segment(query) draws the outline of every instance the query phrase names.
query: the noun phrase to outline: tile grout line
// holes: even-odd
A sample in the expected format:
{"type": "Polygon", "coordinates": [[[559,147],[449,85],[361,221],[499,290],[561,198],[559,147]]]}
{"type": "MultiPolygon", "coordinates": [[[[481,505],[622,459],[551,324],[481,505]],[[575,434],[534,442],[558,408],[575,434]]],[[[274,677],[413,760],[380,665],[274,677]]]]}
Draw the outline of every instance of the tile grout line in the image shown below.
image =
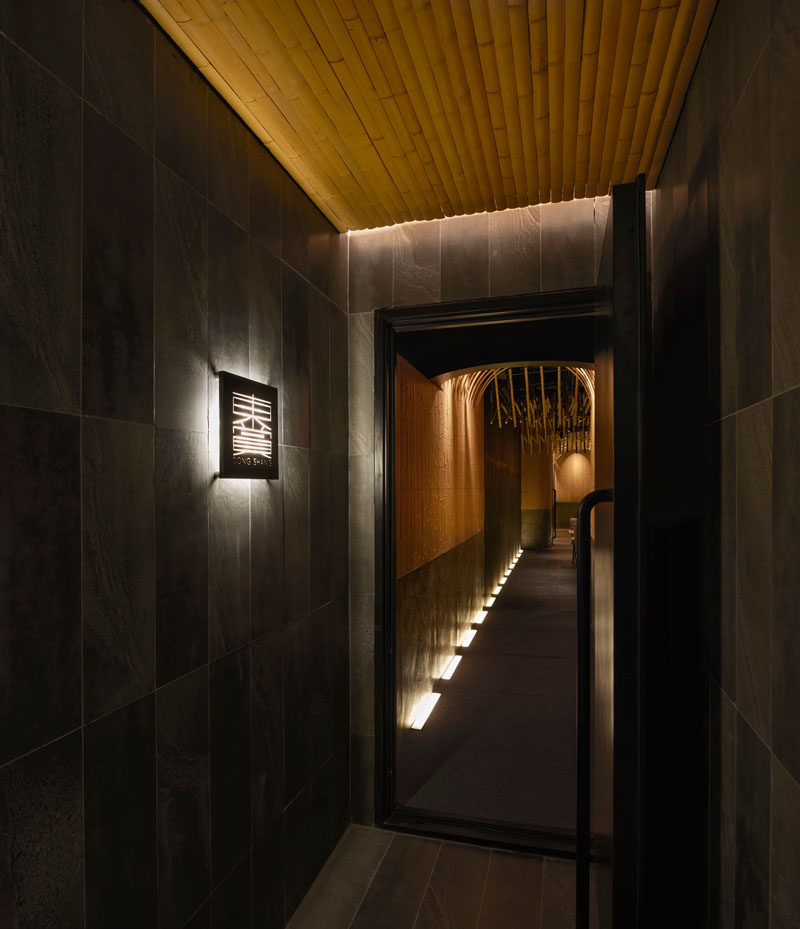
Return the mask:
{"type": "Polygon", "coordinates": [[[773,863],[775,799],[775,771],[774,756],[770,748],[768,756],[769,774],[769,817],[767,863],[767,888],[766,913],[767,925],[772,925],[773,878],[774,874],[773,863]]]}
{"type": "Polygon", "coordinates": [[[386,857],[397,835],[393,834],[384,851],[384,852],[376,866],[348,924],[347,929],[351,928],[367,896],[376,876],[386,857]]]}
{"type": "Polygon", "coordinates": [[[539,921],[538,923],[539,929],[544,929],[543,924],[544,903],[545,883],[545,871],[547,858],[543,856],[542,859],[542,877],[540,893],[539,910],[539,921]]]}
{"type": "Polygon", "coordinates": [[[479,929],[485,898],[486,890],[488,883],[489,870],[490,870],[495,852],[494,848],[490,848],[489,851],[489,860],[488,860],[482,888],[481,895],[476,917],[475,929],[479,929]]]}
{"type": "Polygon", "coordinates": [[[156,77],[156,40],[155,27],[151,25],[151,37],[153,56],[152,70],[153,86],[153,107],[151,128],[153,133],[152,152],[152,240],[153,247],[151,323],[152,327],[151,362],[152,388],[151,411],[152,430],[153,478],[153,684],[155,760],[155,870],[156,887],[155,916],[156,927],[161,927],[161,881],[159,855],[160,817],[159,815],[159,794],[158,709],[159,700],[157,696],[158,674],[158,597],[157,593],[158,553],[156,528],[157,522],[156,457],[156,275],[155,271],[157,222],[156,218],[157,176],[155,149],[156,96],[157,92],[156,77]]]}
{"type": "Polygon", "coordinates": [[[438,850],[421,895],[419,903],[410,929],[416,929],[417,924],[422,907],[427,895],[430,885],[431,879],[438,863],[443,848],[445,843],[440,841],[438,850]]]}
{"type": "Polygon", "coordinates": [[[83,598],[84,574],[83,541],[83,347],[83,300],[84,200],[84,103],[86,23],[85,6],[84,1],[81,5],[81,83],[79,101],[80,111],[80,271],[80,375],[78,390],[79,467],[78,480],[80,533],[79,545],[80,561],[79,590],[80,646],[80,709],[81,768],[82,870],[82,913],[84,925],[88,924],[87,911],[87,870],[86,865],[87,853],[86,830],[86,788],[85,784],[86,762],[84,703],[84,621],[83,598]]]}

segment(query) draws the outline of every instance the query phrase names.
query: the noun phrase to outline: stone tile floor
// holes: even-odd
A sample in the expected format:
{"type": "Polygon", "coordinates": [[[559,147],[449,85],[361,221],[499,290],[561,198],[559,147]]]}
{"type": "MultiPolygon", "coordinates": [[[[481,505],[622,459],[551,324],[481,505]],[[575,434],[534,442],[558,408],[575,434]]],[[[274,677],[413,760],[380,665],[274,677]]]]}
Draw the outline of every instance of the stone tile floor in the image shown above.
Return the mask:
{"type": "Polygon", "coordinates": [[[571,861],[513,854],[502,851],[387,831],[358,825],[350,825],[288,924],[287,929],[574,929],[574,866],[571,861]]]}

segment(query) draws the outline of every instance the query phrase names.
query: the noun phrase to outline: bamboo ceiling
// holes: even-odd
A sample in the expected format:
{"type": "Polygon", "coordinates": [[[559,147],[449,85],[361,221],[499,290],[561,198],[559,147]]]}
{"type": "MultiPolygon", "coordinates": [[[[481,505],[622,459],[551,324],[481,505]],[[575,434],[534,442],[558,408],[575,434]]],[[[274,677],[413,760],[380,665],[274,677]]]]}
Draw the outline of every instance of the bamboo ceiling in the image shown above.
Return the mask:
{"type": "Polygon", "coordinates": [[[144,6],[341,231],[606,194],[610,185],[646,174],[648,188],[655,185],[717,0],[141,0],[144,6]]]}

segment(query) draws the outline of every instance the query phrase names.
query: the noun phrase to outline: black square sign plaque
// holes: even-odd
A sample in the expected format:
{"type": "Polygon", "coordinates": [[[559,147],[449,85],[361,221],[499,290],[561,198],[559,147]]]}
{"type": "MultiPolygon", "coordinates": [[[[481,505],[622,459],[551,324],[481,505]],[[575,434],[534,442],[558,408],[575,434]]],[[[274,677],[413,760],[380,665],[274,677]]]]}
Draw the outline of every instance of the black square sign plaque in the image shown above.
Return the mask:
{"type": "Polygon", "coordinates": [[[278,478],[278,450],[279,434],[277,389],[227,372],[219,372],[220,429],[220,477],[227,478],[273,479],[278,478]]]}

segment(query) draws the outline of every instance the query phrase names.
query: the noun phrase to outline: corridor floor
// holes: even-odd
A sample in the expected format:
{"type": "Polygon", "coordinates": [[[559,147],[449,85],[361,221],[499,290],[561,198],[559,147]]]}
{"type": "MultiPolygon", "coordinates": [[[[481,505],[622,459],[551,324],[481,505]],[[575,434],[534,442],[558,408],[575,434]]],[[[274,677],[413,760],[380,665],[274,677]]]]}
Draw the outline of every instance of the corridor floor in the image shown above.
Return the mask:
{"type": "Polygon", "coordinates": [[[574,867],[573,862],[515,854],[351,825],[289,922],[286,929],[574,929],[574,867]]]}
{"type": "Polygon", "coordinates": [[[575,718],[576,580],[568,533],[561,530],[552,550],[523,552],[468,649],[458,649],[463,658],[450,681],[439,681],[435,689],[443,693],[422,731],[409,731],[398,749],[397,799],[403,806],[439,812],[474,821],[484,820],[558,830],[575,830],[575,718]]]}

